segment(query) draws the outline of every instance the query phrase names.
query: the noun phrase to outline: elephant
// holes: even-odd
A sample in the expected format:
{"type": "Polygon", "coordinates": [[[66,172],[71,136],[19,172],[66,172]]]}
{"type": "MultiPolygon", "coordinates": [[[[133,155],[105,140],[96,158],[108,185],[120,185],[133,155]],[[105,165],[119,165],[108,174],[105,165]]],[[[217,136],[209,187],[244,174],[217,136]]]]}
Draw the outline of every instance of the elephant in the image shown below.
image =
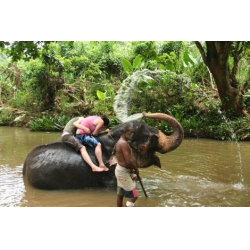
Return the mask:
{"type": "MultiPolygon", "coordinates": [[[[115,158],[112,153],[115,145],[119,139],[123,131],[124,126],[128,123],[132,126],[134,134],[130,142],[132,154],[135,159],[138,168],[146,168],[150,166],[155,165],[161,168],[160,160],[156,152],[163,154],[170,152],[178,147],[181,143],[184,137],[184,132],[180,123],[173,117],[164,113],[143,113],[143,118],[154,119],[158,119],[164,121],[171,127],[173,131],[171,135],[167,135],[156,128],[148,125],[143,121],[134,120],[121,123],[106,133],[100,134],[97,138],[102,145],[103,162],[111,164],[109,171],[97,172],[93,172],[83,159],[80,153],[73,148],[61,141],[57,141],[36,146],[26,156],[23,166],[23,178],[32,186],[39,189],[51,190],[60,189],[82,189],[99,187],[103,187],[107,189],[115,189],[117,184],[115,174],[115,162],[111,163],[115,158]]],[[[87,146],[87,150],[93,162],[97,164],[93,148],[87,146]]]]}

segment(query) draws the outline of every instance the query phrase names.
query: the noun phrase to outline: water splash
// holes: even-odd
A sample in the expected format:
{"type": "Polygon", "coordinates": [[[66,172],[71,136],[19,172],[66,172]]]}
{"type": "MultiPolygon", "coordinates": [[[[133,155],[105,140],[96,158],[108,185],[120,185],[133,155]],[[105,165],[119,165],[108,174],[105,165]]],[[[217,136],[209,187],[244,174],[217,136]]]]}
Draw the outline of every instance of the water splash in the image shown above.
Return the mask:
{"type": "Polygon", "coordinates": [[[240,146],[239,142],[237,138],[237,136],[235,132],[231,126],[231,122],[233,122],[228,118],[220,111],[219,113],[221,114],[223,119],[229,126],[229,127],[231,134],[231,138],[228,138],[231,140],[236,142],[237,146],[237,156],[236,156],[239,160],[239,169],[240,183],[235,184],[234,187],[235,188],[240,188],[244,187],[243,181],[244,183],[244,181],[242,169],[242,162],[240,146]]]}
{"type": "Polygon", "coordinates": [[[245,189],[244,185],[241,183],[235,183],[234,185],[233,183],[233,188],[237,190],[241,190],[245,189]]]}
{"type": "MultiPolygon", "coordinates": [[[[159,78],[161,78],[163,73],[164,74],[165,74],[169,72],[168,70],[156,70],[152,71],[147,69],[142,69],[144,70],[134,72],[131,76],[128,77],[123,81],[121,86],[117,93],[113,106],[113,108],[115,112],[118,119],[123,122],[126,121],[129,115],[130,108],[132,104],[133,99],[137,97],[143,91],[139,89],[142,82],[148,82],[153,80],[153,81],[157,82],[159,78]]],[[[138,113],[138,119],[140,119],[141,118],[138,113]]],[[[136,118],[132,117],[133,119],[136,118]]]]}
{"type": "Polygon", "coordinates": [[[240,175],[241,183],[245,182],[244,181],[242,170],[242,160],[241,156],[240,145],[238,141],[236,141],[237,145],[238,153],[239,162],[240,166],[240,175]]]}
{"type": "Polygon", "coordinates": [[[134,114],[128,117],[122,119],[124,120],[121,122],[126,122],[134,120],[141,120],[143,116],[143,114],[141,113],[136,113],[138,114],[134,114]]]}

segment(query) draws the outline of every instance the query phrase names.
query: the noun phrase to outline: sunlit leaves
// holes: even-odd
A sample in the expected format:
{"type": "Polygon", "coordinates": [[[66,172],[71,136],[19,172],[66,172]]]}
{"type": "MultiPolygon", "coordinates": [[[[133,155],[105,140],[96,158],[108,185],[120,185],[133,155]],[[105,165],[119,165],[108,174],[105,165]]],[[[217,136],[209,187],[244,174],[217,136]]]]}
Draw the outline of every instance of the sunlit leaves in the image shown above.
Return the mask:
{"type": "Polygon", "coordinates": [[[9,42],[5,41],[0,41],[0,48],[5,48],[5,46],[9,46],[11,44],[9,42]]]}
{"type": "Polygon", "coordinates": [[[129,73],[133,70],[133,66],[131,64],[126,58],[122,58],[122,65],[125,71],[129,73]]]}
{"type": "Polygon", "coordinates": [[[193,66],[196,64],[197,64],[197,60],[194,58],[192,56],[188,51],[185,51],[183,55],[183,63],[184,67],[188,67],[193,66]]]}
{"type": "Polygon", "coordinates": [[[99,100],[102,100],[106,98],[106,94],[98,90],[97,89],[96,93],[99,100]]]}
{"type": "Polygon", "coordinates": [[[135,59],[133,61],[133,68],[139,69],[142,63],[142,59],[141,55],[137,55],[135,59]]]}

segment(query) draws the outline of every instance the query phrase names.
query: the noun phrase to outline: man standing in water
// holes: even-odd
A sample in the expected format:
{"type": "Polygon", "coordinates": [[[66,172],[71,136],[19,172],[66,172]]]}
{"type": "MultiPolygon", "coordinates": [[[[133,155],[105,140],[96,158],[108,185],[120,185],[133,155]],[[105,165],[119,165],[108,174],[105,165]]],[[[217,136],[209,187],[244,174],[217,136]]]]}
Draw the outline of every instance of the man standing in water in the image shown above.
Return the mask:
{"type": "Polygon", "coordinates": [[[122,208],[123,202],[123,198],[129,198],[125,205],[128,207],[133,207],[138,197],[135,180],[137,180],[137,176],[139,179],[139,171],[136,165],[136,161],[132,155],[130,146],[128,142],[132,138],[133,134],[132,128],[129,124],[124,127],[123,133],[117,143],[115,147],[115,156],[117,160],[117,163],[115,171],[115,175],[117,179],[117,206],[122,208]],[[135,174],[130,171],[134,170],[135,174]]]}

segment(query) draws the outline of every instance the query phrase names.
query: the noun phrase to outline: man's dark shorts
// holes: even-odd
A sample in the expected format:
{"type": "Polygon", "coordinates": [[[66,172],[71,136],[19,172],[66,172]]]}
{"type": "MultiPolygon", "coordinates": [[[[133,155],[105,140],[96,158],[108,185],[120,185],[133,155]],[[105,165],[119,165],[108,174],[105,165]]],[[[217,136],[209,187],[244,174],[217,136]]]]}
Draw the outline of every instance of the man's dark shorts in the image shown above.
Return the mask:
{"type": "Polygon", "coordinates": [[[70,134],[66,134],[62,136],[62,141],[68,145],[74,148],[76,148],[74,149],[78,152],[83,146],[79,140],[72,135],[70,134]]]}
{"type": "Polygon", "coordinates": [[[90,135],[88,135],[76,134],[75,136],[83,145],[88,146],[95,148],[99,142],[98,141],[94,136],[90,135]]]}
{"type": "Polygon", "coordinates": [[[132,191],[127,191],[122,188],[118,186],[117,187],[117,194],[121,196],[123,196],[127,198],[134,198],[138,197],[138,194],[136,189],[130,190],[132,191]]]}

